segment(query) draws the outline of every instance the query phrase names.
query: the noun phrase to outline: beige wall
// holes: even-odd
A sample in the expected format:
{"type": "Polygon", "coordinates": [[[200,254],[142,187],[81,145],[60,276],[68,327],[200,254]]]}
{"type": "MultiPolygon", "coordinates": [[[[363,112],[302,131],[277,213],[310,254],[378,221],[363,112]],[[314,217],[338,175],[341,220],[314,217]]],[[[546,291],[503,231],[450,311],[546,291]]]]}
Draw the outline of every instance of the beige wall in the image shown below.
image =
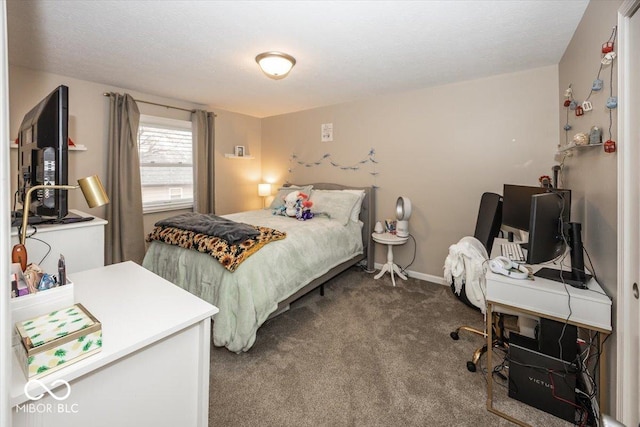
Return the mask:
{"type": "Polygon", "coordinates": [[[257,187],[261,180],[261,123],[260,119],[216,109],[218,116],[216,120],[216,143],[217,149],[216,172],[216,213],[221,214],[261,208],[264,201],[258,196],[257,187]],[[233,154],[235,145],[241,145],[245,147],[245,155],[255,159],[239,159],[225,158],[224,153],[233,154]]]}
{"type": "MultiPolygon", "coordinates": [[[[153,96],[135,91],[18,67],[10,67],[9,74],[10,102],[10,134],[12,139],[17,138],[19,126],[26,112],[57,86],[63,84],[69,86],[69,136],[75,143],[85,145],[88,151],[71,151],[69,157],[69,183],[85,176],[96,174],[106,183],[107,148],[106,144],[109,100],[102,93],[112,91],[131,94],[134,98],[188,109],[197,108],[211,109],[206,106],[153,96]]],[[[257,195],[257,184],[260,178],[260,120],[249,116],[216,109],[216,174],[219,178],[216,184],[216,204],[218,213],[227,213],[233,211],[260,208],[262,201],[257,195]],[[255,160],[231,160],[224,157],[224,153],[232,153],[235,145],[245,145],[248,154],[257,155],[255,160]]],[[[189,120],[189,112],[139,103],[140,113],[178,119],[189,120]]],[[[105,217],[105,208],[89,209],[80,193],[71,191],[69,195],[69,206],[101,217],[105,217]]],[[[11,192],[16,191],[17,150],[11,150],[11,192]]],[[[145,229],[150,231],[154,222],[175,212],[145,215],[145,229]]]]}
{"type": "MultiPolygon", "coordinates": [[[[464,236],[473,234],[481,194],[486,191],[502,193],[502,183],[538,185],[538,176],[545,174],[550,175],[558,138],[557,67],[552,66],[510,74],[374,98],[362,101],[262,119],[262,171],[265,178],[280,183],[287,181],[296,182],[327,181],[358,185],[374,184],[369,163],[361,171],[344,171],[326,164],[310,168],[298,167],[291,174],[287,173],[290,155],[295,152],[303,161],[317,160],[328,152],[338,164],[353,164],[366,157],[370,147],[376,150],[377,167],[377,219],[394,218],[396,198],[401,194],[412,200],[413,212],[409,227],[417,242],[416,260],[410,269],[424,278],[439,279],[443,274],[442,267],[450,246],[464,236]],[[321,123],[333,123],[334,140],[325,144],[320,141],[321,123]]],[[[413,244],[395,248],[396,260],[405,266],[412,258],[413,244]]],[[[378,249],[376,260],[383,263],[385,252],[378,249]]]]}
{"type": "MultiPolygon", "coordinates": [[[[614,311],[616,306],[617,280],[617,154],[606,154],[600,147],[585,149],[566,159],[563,171],[565,186],[571,189],[573,202],[572,220],[583,223],[583,241],[592,261],[600,283],[614,302],[614,311]]],[[[602,44],[609,39],[613,27],[617,25],[617,11],[622,1],[591,1],[559,65],[559,82],[557,102],[562,103],[564,90],[571,84],[574,91],[574,97],[581,102],[587,97],[600,65],[602,44]]],[[[592,95],[590,99],[594,109],[578,119],[571,113],[569,122],[573,127],[569,133],[571,138],[576,132],[587,132],[594,124],[604,129],[603,141],[608,139],[609,115],[605,105],[609,92],[611,65],[601,71],[601,77],[604,81],[603,90],[592,95]]],[[[609,371],[610,408],[615,408],[615,340],[615,333],[607,344],[609,371]]],[[[612,139],[619,143],[617,136],[617,108],[612,113],[612,139]]],[[[561,142],[564,142],[565,111],[562,106],[558,124],[561,134],[561,142]]],[[[613,62],[613,94],[617,97],[617,61],[613,62]]]]}

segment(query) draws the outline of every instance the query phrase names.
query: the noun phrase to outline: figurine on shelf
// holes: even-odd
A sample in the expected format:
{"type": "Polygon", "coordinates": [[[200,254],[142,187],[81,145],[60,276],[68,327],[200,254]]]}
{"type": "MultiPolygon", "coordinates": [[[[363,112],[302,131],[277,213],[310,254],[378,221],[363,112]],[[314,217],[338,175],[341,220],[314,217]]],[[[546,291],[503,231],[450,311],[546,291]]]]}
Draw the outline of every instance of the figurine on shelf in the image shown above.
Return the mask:
{"type": "Polygon", "coordinates": [[[541,187],[548,188],[552,188],[551,179],[548,175],[543,175],[539,177],[539,182],[541,187]]]}
{"type": "Polygon", "coordinates": [[[575,134],[572,140],[573,144],[578,146],[587,145],[589,141],[589,137],[584,133],[578,133],[576,134],[575,134]]]}
{"type": "Polygon", "coordinates": [[[602,131],[598,126],[594,126],[590,128],[589,140],[589,144],[601,144],[602,142],[602,131]]]}

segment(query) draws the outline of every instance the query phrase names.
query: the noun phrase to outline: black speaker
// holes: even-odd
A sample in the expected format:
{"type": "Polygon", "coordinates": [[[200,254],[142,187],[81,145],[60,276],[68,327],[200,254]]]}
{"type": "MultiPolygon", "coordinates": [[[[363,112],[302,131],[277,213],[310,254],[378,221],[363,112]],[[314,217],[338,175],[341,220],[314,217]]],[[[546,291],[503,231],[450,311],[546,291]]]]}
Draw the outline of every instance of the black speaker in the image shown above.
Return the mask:
{"type": "Polygon", "coordinates": [[[537,337],[539,345],[539,351],[544,354],[567,361],[572,362],[576,359],[578,349],[577,342],[577,327],[549,319],[541,318],[538,329],[537,337]]]}

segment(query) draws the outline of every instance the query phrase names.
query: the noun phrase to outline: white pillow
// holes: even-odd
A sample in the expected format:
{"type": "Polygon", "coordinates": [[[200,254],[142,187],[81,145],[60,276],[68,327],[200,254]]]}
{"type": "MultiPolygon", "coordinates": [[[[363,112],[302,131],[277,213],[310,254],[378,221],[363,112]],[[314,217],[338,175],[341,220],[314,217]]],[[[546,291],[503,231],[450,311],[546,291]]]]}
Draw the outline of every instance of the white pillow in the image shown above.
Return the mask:
{"type": "Polygon", "coordinates": [[[359,202],[354,205],[352,210],[350,214],[350,219],[352,222],[359,223],[361,222],[359,218],[362,206],[362,203],[365,197],[365,191],[361,189],[345,189],[343,190],[321,190],[328,192],[343,192],[347,193],[356,194],[359,198],[359,202]]]}
{"type": "Polygon", "coordinates": [[[286,187],[280,187],[269,207],[269,209],[277,209],[284,206],[284,197],[291,192],[295,191],[299,191],[308,195],[311,193],[313,186],[309,185],[303,187],[297,186],[293,186],[286,187]]]}
{"type": "Polygon", "coordinates": [[[313,203],[311,210],[315,213],[323,213],[328,215],[330,219],[335,220],[346,226],[350,220],[355,205],[361,205],[361,195],[350,192],[331,190],[312,190],[310,199],[313,203]]]}

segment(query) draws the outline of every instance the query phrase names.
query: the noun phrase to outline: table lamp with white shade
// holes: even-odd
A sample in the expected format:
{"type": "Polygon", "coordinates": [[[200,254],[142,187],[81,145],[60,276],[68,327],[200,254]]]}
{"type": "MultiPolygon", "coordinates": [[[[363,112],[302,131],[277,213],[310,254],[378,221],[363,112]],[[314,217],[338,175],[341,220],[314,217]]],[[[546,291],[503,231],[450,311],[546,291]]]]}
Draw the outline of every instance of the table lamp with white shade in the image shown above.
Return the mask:
{"type": "Polygon", "coordinates": [[[258,195],[262,197],[263,197],[263,208],[265,207],[266,203],[266,198],[270,196],[271,194],[271,184],[267,183],[259,183],[258,186],[258,195]]]}

